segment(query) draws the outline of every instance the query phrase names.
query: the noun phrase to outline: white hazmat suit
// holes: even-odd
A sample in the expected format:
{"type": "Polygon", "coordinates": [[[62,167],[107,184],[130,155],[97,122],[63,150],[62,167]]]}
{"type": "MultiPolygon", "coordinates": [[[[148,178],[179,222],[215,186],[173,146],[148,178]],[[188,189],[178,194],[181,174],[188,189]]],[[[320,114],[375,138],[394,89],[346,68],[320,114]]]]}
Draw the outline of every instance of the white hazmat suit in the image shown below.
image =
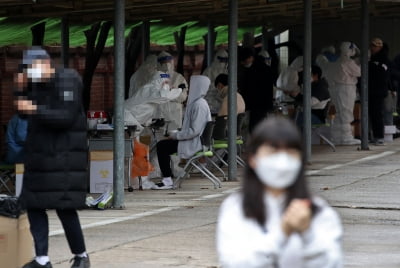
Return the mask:
{"type": "Polygon", "coordinates": [[[281,72],[277,80],[276,84],[277,90],[275,98],[276,99],[283,102],[288,101],[294,101],[291,97],[283,93],[286,92],[291,92],[298,91],[302,88],[298,85],[299,77],[298,73],[303,70],[303,56],[299,56],[294,59],[292,63],[285,69],[281,72]]]}
{"type": "Polygon", "coordinates": [[[271,57],[267,51],[263,49],[264,50],[262,50],[257,54],[263,58],[266,65],[271,66],[271,62],[272,58],[271,57]]]}
{"type": "Polygon", "coordinates": [[[156,72],[150,82],[139,88],[135,94],[124,102],[124,107],[125,125],[136,125],[140,131],[143,129],[142,125],[149,124],[153,118],[158,106],[171,101],[181,95],[182,91],[180,88],[171,89],[170,84],[169,86],[170,80],[169,75],[161,72],[156,72]]]}
{"type": "Polygon", "coordinates": [[[203,75],[207,76],[211,81],[209,89],[205,98],[210,108],[211,113],[214,114],[218,113],[219,110],[222,103],[223,98],[219,93],[214,84],[216,77],[220,74],[228,74],[228,68],[227,70],[228,62],[228,52],[224,49],[219,49],[215,55],[213,61],[209,67],[204,70],[203,75]]]}
{"type": "Polygon", "coordinates": [[[348,42],[343,42],[340,47],[341,54],[338,60],[332,64],[329,73],[329,81],[333,82],[333,86],[330,86],[331,99],[336,109],[336,114],[331,129],[332,141],[338,145],[351,145],[360,144],[360,140],[354,138],[351,127],[351,123],[354,119],[353,112],[354,105],[356,98],[356,90],[357,78],[361,76],[361,69],[351,57],[355,55],[357,49],[354,43],[348,42]]]}
{"type": "Polygon", "coordinates": [[[174,70],[174,63],[172,55],[164,51],[159,54],[157,59],[158,63],[157,67],[159,71],[169,74],[170,78],[170,88],[174,89],[178,87],[184,83],[185,87],[181,92],[179,96],[169,102],[161,104],[157,116],[160,118],[164,118],[165,121],[168,122],[168,129],[173,130],[181,128],[182,124],[183,112],[183,102],[187,99],[188,85],[184,77],[180,74],[174,70]]]}
{"type": "Polygon", "coordinates": [[[138,69],[131,77],[130,79],[129,98],[133,96],[140,88],[149,82],[157,71],[157,56],[153,55],[148,55],[143,63],[138,69]]]}

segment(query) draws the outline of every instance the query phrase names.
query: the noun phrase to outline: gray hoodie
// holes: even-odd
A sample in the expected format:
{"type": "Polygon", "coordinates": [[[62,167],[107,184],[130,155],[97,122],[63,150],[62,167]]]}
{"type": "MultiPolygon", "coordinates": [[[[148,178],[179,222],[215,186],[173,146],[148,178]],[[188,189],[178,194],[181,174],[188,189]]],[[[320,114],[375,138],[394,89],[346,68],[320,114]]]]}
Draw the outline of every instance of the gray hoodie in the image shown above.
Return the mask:
{"type": "Polygon", "coordinates": [[[178,147],[178,156],[184,159],[187,159],[193,156],[194,154],[202,149],[200,137],[208,121],[211,121],[211,115],[209,107],[204,97],[209,89],[210,81],[208,77],[200,75],[192,75],[190,82],[190,89],[185,114],[181,131],[172,134],[171,138],[179,140],[178,147]]]}

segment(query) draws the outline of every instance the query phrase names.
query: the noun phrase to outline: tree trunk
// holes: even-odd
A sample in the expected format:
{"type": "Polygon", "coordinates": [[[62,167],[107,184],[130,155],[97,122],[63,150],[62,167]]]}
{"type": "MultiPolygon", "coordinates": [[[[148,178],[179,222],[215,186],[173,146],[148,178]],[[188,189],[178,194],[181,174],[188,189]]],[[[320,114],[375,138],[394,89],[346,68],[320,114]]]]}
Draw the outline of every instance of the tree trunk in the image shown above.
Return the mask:
{"type": "Polygon", "coordinates": [[[85,65],[85,69],[83,77],[83,103],[85,111],[89,111],[91,92],[91,86],[93,78],[94,73],[101,56],[104,49],[108,34],[112,24],[110,21],[108,21],[101,24],[101,22],[96,23],[88,30],[84,32],[87,42],[87,47],[85,65]],[[96,46],[96,41],[99,30],[100,30],[98,41],[96,46]]]}
{"type": "Polygon", "coordinates": [[[126,100],[129,96],[130,79],[135,70],[135,66],[141,52],[142,48],[142,39],[144,38],[143,31],[144,23],[139,27],[132,27],[132,28],[125,42],[126,46],[126,51],[125,56],[126,54],[125,73],[125,98],[126,100]]]}
{"type": "Polygon", "coordinates": [[[45,27],[46,22],[42,22],[40,23],[35,25],[31,27],[32,35],[32,46],[43,46],[44,43],[45,27]]]}
{"type": "Polygon", "coordinates": [[[179,73],[183,75],[184,75],[184,65],[185,45],[185,38],[186,34],[187,26],[181,28],[180,34],[177,32],[174,33],[175,40],[178,52],[177,71],[179,73]]]}

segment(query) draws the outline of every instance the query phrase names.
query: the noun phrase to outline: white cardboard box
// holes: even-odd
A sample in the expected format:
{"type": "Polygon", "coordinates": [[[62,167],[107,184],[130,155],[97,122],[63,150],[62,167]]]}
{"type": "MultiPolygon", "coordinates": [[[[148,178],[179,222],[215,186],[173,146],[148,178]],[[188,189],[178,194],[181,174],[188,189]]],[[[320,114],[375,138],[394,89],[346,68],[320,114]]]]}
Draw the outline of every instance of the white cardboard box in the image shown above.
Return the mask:
{"type": "Polygon", "coordinates": [[[395,134],[396,132],[396,126],[394,125],[386,125],[388,126],[384,126],[384,133],[387,134],[395,134]]]}
{"type": "Polygon", "coordinates": [[[397,133],[396,132],[396,126],[392,125],[386,125],[388,126],[384,126],[384,141],[387,142],[392,142],[393,140],[393,134],[397,133]]]}
{"type": "Polygon", "coordinates": [[[112,190],[113,184],[113,151],[91,151],[90,154],[90,193],[103,193],[110,189],[112,190]]]}

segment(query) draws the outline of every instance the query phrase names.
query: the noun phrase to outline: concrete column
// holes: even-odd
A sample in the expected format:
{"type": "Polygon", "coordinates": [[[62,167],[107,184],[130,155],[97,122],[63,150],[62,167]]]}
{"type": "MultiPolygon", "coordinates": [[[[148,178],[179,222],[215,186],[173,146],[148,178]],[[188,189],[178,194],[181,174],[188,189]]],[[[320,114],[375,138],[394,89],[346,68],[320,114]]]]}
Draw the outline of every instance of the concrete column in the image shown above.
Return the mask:
{"type": "Polygon", "coordinates": [[[237,47],[237,40],[238,18],[238,0],[230,0],[229,3],[229,53],[228,72],[229,78],[228,85],[229,89],[228,96],[228,144],[229,149],[228,160],[228,180],[237,180],[237,164],[236,160],[237,150],[236,140],[237,130],[237,99],[236,95],[237,93],[237,60],[238,56],[237,47]]]}
{"type": "Polygon", "coordinates": [[[311,61],[312,53],[311,55],[312,43],[312,0],[304,0],[304,40],[303,67],[304,65],[303,72],[303,128],[304,150],[304,155],[307,164],[311,161],[312,142],[311,141],[311,61]]]}
{"type": "Polygon", "coordinates": [[[114,17],[114,123],[114,142],[114,154],[113,177],[113,191],[114,189],[113,204],[114,208],[124,208],[124,116],[123,109],[125,84],[124,86],[125,77],[125,40],[124,36],[125,24],[125,0],[115,0],[114,3],[115,10],[114,17]]]}
{"type": "Polygon", "coordinates": [[[361,95],[360,93],[361,101],[361,150],[369,150],[368,141],[368,127],[369,120],[368,111],[368,61],[369,39],[369,32],[370,28],[369,21],[369,10],[368,6],[369,4],[369,0],[361,0],[362,10],[362,16],[361,29],[362,33],[361,56],[361,95]]]}

